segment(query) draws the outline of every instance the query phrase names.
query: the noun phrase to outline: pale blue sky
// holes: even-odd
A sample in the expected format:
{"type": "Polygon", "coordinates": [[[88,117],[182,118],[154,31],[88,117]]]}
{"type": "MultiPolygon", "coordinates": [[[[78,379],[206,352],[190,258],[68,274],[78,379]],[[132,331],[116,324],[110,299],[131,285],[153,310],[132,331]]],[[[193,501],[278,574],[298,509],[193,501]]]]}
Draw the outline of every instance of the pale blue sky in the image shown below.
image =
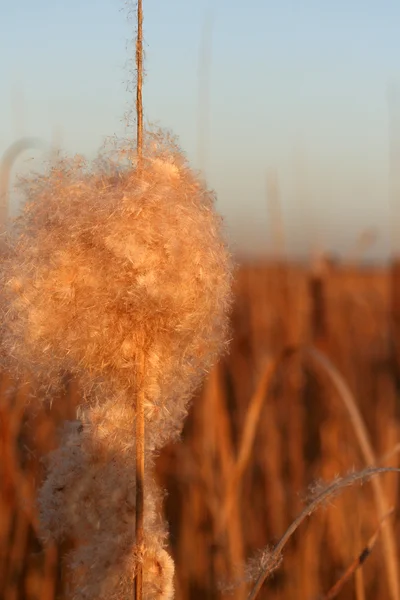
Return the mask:
{"type": "MultiPolygon", "coordinates": [[[[210,133],[207,143],[207,176],[218,195],[220,211],[226,216],[231,236],[238,249],[267,248],[270,240],[265,183],[267,168],[278,169],[290,249],[308,251],[317,243],[349,253],[360,231],[374,226],[380,231],[375,251],[381,255],[387,254],[389,239],[388,161],[388,127],[387,86],[400,76],[400,2],[384,0],[338,0],[329,3],[318,0],[213,0],[144,0],[146,54],[145,117],[173,130],[196,166],[198,142],[199,50],[204,20],[210,8],[213,16],[212,61],[210,75],[210,133]]],[[[133,97],[126,91],[126,83],[131,77],[127,63],[131,27],[125,17],[123,0],[19,0],[15,2],[0,0],[0,154],[20,135],[37,136],[50,141],[55,130],[60,130],[64,149],[93,156],[104,136],[123,132],[123,116],[133,97]]],[[[27,162],[28,152],[19,160],[17,170],[27,169],[39,160],[27,162]]]]}

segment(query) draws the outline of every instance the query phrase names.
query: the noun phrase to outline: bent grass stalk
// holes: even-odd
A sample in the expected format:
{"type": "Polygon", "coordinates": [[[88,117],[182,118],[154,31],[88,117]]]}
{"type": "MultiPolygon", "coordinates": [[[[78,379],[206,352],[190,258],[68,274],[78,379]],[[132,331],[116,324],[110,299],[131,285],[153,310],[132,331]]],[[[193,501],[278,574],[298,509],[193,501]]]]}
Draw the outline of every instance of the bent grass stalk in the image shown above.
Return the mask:
{"type": "MultiPolygon", "coordinates": [[[[256,392],[251,400],[245,423],[237,460],[230,480],[227,487],[218,530],[220,535],[227,523],[244,472],[249,460],[263,404],[271,381],[282,359],[291,357],[295,353],[300,352],[314,360],[329,376],[345,405],[366,463],[367,470],[350,476],[342,480],[343,486],[347,487],[352,482],[365,478],[366,474],[376,474],[397,470],[393,468],[379,467],[366,428],[354,397],[340,373],[323,353],[312,347],[288,347],[281,356],[267,363],[256,392]]],[[[382,486],[378,478],[373,478],[372,482],[376,505],[381,525],[390,596],[394,600],[399,600],[399,592],[397,574],[397,550],[393,532],[386,519],[388,512],[382,486]]],[[[280,564],[280,550],[295,530],[310,508],[308,507],[290,527],[275,548],[268,561],[269,566],[264,575],[260,575],[252,592],[247,600],[254,600],[266,577],[280,564]]],[[[332,484],[332,492],[337,489],[337,484],[332,484]]],[[[322,494],[321,500],[315,506],[319,506],[325,496],[322,494]]]]}
{"type": "MultiPolygon", "coordinates": [[[[305,353],[327,374],[336,389],[348,412],[355,436],[359,444],[366,466],[375,466],[378,462],[372,447],[368,432],[354,397],[344,378],[325,354],[313,347],[305,348],[305,353]]],[[[389,586],[389,592],[392,600],[399,600],[399,591],[397,549],[395,538],[391,527],[388,521],[382,523],[382,538],[384,549],[385,562],[389,586]]],[[[372,479],[372,485],[379,519],[388,513],[388,509],[382,485],[380,479],[372,479]]]]}
{"type": "Polygon", "coordinates": [[[370,480],[374,481],[375,477],[382,474],[391,472],[396,473],[400,473],[400,469],[392,467],[373,467],[360,472],[353,473],[343,478],[339,478],[323,489],[303,510],[291,524],[275,546],[271,550],[266,550],[262,568],[257,578],[253,587],[248,596],[247,600],[255,600],[259,593],[265,580],[277,569],[281,562],[282,558],[282,551],[291,537],[305,519],[332,498],[337,496],[341,492],[357,483],[362,483],[370,480]]]}

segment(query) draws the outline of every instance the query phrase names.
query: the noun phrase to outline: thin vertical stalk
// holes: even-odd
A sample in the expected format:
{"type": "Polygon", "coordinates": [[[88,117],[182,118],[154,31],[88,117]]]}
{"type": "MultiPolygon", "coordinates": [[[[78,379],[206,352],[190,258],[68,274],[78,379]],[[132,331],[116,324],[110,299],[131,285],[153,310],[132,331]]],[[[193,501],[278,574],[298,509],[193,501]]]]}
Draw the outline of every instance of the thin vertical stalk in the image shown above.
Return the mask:
{"type": "MultiPolygon", "coordinates": [[[[136,527],[135,529],[137,550],[139,555],[138,567],[135,580],[135,600],[142,600],[143,594],[143,568],[142,564],[144,535],[144,477],[145,471],[144,448],[145,427],[144,410],[144,378],[145,370],[143,357],[141,366],[140,379],[140,386],[138,390],[136,401],[136,527]]],[[[138,168],[140,173],[143,149],[143,106],[142,95],[143,73],[143,19],[142,0],[137,0],[137,28],[136,51],[136,66],[137,76],[136,99],[137,135],[138,168]]]]}
{"type": "Polygon", "coordinates": [[[143,147],[143,105],[142,96],[143,74],[143,19],[142,0],[137,0],[137,28],[136,51],[136,69],[137,75],[136,98],[137,133],[137,150],[139,165],[142,157],[143,147]]]}
{"type": "Polygon", "coordinates": [[[143,580],[143,570],[142,565],[144,533],[144,476],[145,472],[144,449],[145,421],[144,423],[144,397],[143,386],[142,384],[137,396],[136,411],[137,409],[136,420],[136,545],[138,553],[139,562],[135,580],[135,600],[142,600],[143,580]]]}

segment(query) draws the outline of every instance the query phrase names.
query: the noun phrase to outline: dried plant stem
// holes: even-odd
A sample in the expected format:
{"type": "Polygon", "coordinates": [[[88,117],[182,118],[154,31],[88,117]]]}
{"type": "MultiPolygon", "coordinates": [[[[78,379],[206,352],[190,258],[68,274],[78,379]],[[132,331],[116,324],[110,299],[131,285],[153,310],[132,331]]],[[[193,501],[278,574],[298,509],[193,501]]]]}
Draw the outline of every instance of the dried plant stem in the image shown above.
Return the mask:
{"type": "Polygon", "coordinates": [[[379,463],[382,466],[397,454],[400,453],[400,443],[398,443],[390,450],[386,453],[380,458],[379,463]]]}
{"type": "MultiPolygon", "coordinates": [[[[136,536],[136,545],[139,555],[139,559],[137,571],[135,579],[135,600],[142,600],[143,594],[143,568],[142,563],[144,532],[144,484],[145,464],[144,447],[145,429],[144,406],[144,379],[145,369],[143,356],[141,368],[140,379],[141,384],[136,399],[136,528],[135,532],[136,536]]],[[[143,73],[143,17],[142,0],[137,0],[137,27],[136,50],[136,68],[137,74],[136,97],[137,135],[137,143],[138,165],[140,170],[141,164],[143,146],[143,104],[142,95],[143,73]]]]}
{"type": "MultiPolygon", "coordinates": [[[[235,454],[231,434],[228,408],[223,379],[224,374],[222,364],[218,363],[212,370],[206,386],[203,407],[204,428],[208,435],[204,435],[204,444],[209,456],[207,462],[209,467],[207,475],[205,493],[208,498],[212,497],[215,502],[214,520],[215,526],[214,541],[219,549],[226,545],[227,557],[230,563],[223,566],[219,563],[221,556],[216,553],[216,570],[223,568],[231,569],[235,571],[238,577],[243,576],[244,557],[243,534],[238,502],[233,503],[230,512],[229,525],[226,529],[226,540],[220,540],[216,538],[221,532],[219,525],[219,496],[215,478],[215,463],[219,463],[219,477],[225,486],[230,480],[231,474],[235,459],[235,454]],[[209,414],[214,414],[213,427],[210,427],[209,414]]],[[[243,600],[247,594],[243,585],[236,590],[235,600],[243,600]]],[[[204,475],[206,475],[206,469],[202,468],[204,475]]]]}
{"type": "MultiPolygon", "coordinates": [[[[136,407],[136,546],[139,558],[137,571],[135,579],[135,600],[142,600],[143,580],[142,562],[144,533],[144,483],[145,465],[144,440],[145,430],[144,407],[144,389],[142,384],[137,396],[136,407]]],[[[141,373],[144,374],[144,369],[141,373]]]]}
{"type": "Polygon", "coordinates": [[[360,554],[354,560],[341,577],[324,596],[322,600],[332,600],[337,597],[344,585],[350,578],[364,563],[371,553],[377,540],[383,523],[393,512],[393,507],[380,521],[374,533],[369,540],[367,544],[360,554]]]}
{"type": "MultiPolygon", "coordinates": [[[[367,466],[373,466],[379,464],[372,447],[368,432],[354,397],[343,377],[327,357],[320,351],[314,348],[307,348],[306,352],[327,374],[333,383],[347,410],[365,462],[367,466]]],[[[397,549],[394,535],[389,523],[385,521],[382,526],[382,537],[387,575],[388,579],[390,596],[392,600],[399,600],[400,596],[397,564],[397,549]]],[[[387,514],[388,509],[382,485],[379,479],[374,479],[372,483],[378,515],[379,519],[387,514]]]]}
{"type": "Polygon", "coordinates": [[[222,532],[228,523],[234,503],[235,498],[237,498],[239,493],[241,480],[251,457],[252,450],[258,427],[263,406],[272,382],[278,368],[285,360],[290,358],[295,350],[294,348],[288,347],[276,357],[267,361],[257,387],[250,402],[247,412],[238,453],[227,487],[220,517],[218,533],[222,532]]]}
{"type": "Polygon", "coordinates": [[[263,404],[272,379],[279,361],[275,360],[269,361],[265,367],[261,378],[257,388],[251,400],[247,412],[238,455],[228,482],[219,522],[219,534],[223,530],[229,522],[230,515],[234,505],[234,501],[239,492],[240,482],[250,458],[263,404]]]}
{"type": "Polygon", "coordinates": [[[322,490],[302,511],[291,524],[279,541],[272,549],[269,554],[268,559],[263,567],[256,580],[253,587],[248,596],[247,600],[255,600],[265,581],[280,564],[283,549],[290,538],[304,520],[312,514],[318,508],[347,488],[351,487],[357,483],[362,483],[370,479],[374,480],[376,476],[384,473],[393,472],[400,473],[400,469],[388,467],[372,467],[360,472],[353,473],[341,479],[337,479],[327,487],[322,490]]]}
{"type": "Polygon", "coordinates": [[[137,28],[136,51],[136,67],[137,75],[136,98],[137,133],[137,145],[138,161],[140,162],[142,156],[143,144],[143,105],[142,96],[143,74],[143,19],[142,0],[137,0],[137,28]]]}
{"type": "Polygon", "coordinates": [[[355,573],[355,590],[356,600],[366,600],[365,586],[364,577],[362,569],[357,569],[355,573]]]}

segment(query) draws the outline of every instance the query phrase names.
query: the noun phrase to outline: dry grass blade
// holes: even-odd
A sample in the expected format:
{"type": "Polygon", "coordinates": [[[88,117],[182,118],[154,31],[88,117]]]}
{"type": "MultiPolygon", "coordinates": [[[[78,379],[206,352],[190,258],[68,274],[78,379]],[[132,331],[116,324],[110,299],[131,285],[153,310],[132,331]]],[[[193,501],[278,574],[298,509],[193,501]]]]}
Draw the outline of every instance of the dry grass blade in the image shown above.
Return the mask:
{"type": "Polygon", "coordinates": [[[343,478],[339,478],[329,485],[322,489],[304,509],[292,523],[278,542],[268,553],[267,557],[264,557],[261,571],[258,576],[253,587],[248,596],[248,600],[254,600],[257,596],[262,586],[265,581],[279,565],[283,549],[290,538],[304,520],[314,512],[318,508],[347,488],[352,486],[357,483],[362,483],[383,473],[394,472],[400,473],[400,469],[394,468],[372,467],[360,472],[353,473],[343,478]]]}
{"type": "Polygon", "coordinates": [[[343,587],[344,585],[350,578],[364,563],[370,555],[378,538],[383,522],[393,513],[394,509],[392,508],[380,521],[378,526],[363,550],[350,565],[342,576],[320,600],[332,600],[336,597],[343,587]]]}
{"type": "MultiPolygon", "coordinates": [[[[365,424],[354,397],[346,382],[335,366],[331,362],[322,352],[314,348],[307,348],[306,353],[324,370],[331,380],[344,404],[349,416],[366,465],[370,466],[378,464],[365,424]]],[[[390,597],[393,600],[399,600],[400,596],[398,577],[398,570],[397,549],[395,540],[392,529],[386,520],[382,527],[382,534],[384,549],[384,554],[388,580],[390,597]]],[[[389,512],[381,483],[377,478],[372,481],[373,489],[379,519],[389,512]]]]}
{"type": "Polygon", "coordinates": [[[291,356],[293,349],[289,348],[276,358],[269,361],[265,367],[257,388],[251,400],[247,413],[237,459],[233,469],[227,489],[219,523],[219,532],[222,532],[229,520],[234,501],[238,494],[241,479],[249,462],[254,441],[264,401],[274,375],[278,367],[283,360],[291,356]]]}

